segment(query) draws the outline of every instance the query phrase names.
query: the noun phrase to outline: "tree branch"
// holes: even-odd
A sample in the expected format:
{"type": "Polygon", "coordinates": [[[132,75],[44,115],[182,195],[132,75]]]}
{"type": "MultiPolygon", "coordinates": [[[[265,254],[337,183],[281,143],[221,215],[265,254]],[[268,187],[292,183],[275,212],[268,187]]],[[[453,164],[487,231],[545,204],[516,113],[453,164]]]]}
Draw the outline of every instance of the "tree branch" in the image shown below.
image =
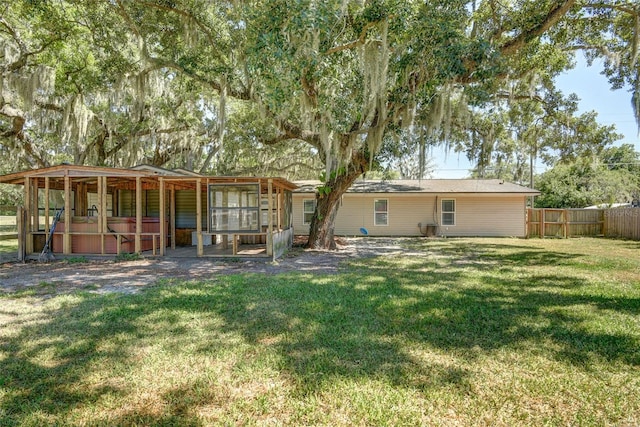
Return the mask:
{"type": "Polygon", "coordinates": [[[278,128],[283,132],[279,135],[270,139],[259,139],[262,144],[267,145],[274,145],[289,140],[299,140],[307,142],[315,148],[319,149],[320,147],[319,135],[310,131],[303,130],[303,129],[288,122],[278,122],[278,128]]]}
{"type": "Polygon", "coordinates": [[[12,124],[11,128],[0,135],[0,137],[9,138],[14,138],[20,142],[22,148],[40,168],[47,167],[48,163],[37,153],[33,143],[29,137],[24,131],[24,126],[26,122],[23,112],[15,108],[9,106],[6,104],[0,108],[0,115],[4,116],[11,119],[12,124]]]}
{"type": "MultiPolygon", "coordinates": [[[[157,3],[143,1],[145,2],[138,2],[145,6],[177,14],[193,21],[200,28],[207,38],[208,44],[210,47],[214,47],[218,44],[213,36],[211,29],[192,14],[186,11],[169,6],[162,5],[157,3]]],[[[227,66],[223,56],[218,53],[216,57],[221,60],[224,66],[227,66]]],[[[219,34],[218,38],[222,38],[219,34]]]]}
{"type": "Polygon", "coordinates": [[[640,9],[637,5],[634,10],[633,5],[629,4],[630,5],[619,4],[597,3],[592,3],[590,4],[586,4],[582,6],[582,8],[589,9],[609,9],[618,10],[629,14],[633,16],[637,16],[640,15],[640,9]]]}
{"type": "MultiPolygon", "coordinates": [[[[155,68],[155,69],[166,68],[172,69],[181,73],[193,79],[210,87],[220,94],[223,89],[223,85],[219,82],[214,80],[210,80],[187,69],[173,61],[149,56],[147,59],[155,68]]],[[[233,98],[246,101],[253,100],[248,90],[236,90],[227,86],[227,94],[233,98]]]]}
{"type": "Polygon", "coordinates": [[[363,29],[357,39],[350,42],[342,45],[336,46],[324,52],[325,55],[329,55],[335,53],[345,50],[353,49],[354,48],[365,43],[366,35],[369,29],[375,26],[379,22],[368,22],[363,29]]]}
{"type": "Polygon", "coordinates": [[[567,0],[562,2],[561,2],[549,11],[543,20],[529,30],[524,31],[512,39],[503,44],[499,49],[502,54],[506,56],[514,54],[526,45],[531,40],[542,35],[566,15],[569,10],[576,2],[576,0],[567,0]]]}
{"type": "Polygon", "coordinates": [[[524,95],[520,94],[518,95],[512,94],[505,92],[497,92],[494,96],[499,99],[522,100],[530,100],[538,102],[544,104],[548,104],[541,96],[537,95],[524,95]]]}

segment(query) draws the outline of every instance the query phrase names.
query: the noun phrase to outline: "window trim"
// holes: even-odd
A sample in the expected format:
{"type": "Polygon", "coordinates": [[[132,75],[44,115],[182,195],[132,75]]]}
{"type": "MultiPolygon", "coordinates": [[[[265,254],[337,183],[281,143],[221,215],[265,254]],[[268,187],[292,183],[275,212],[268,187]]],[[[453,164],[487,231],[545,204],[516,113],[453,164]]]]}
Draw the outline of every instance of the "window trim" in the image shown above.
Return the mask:
{"type": "Polygon", "coordinates": [[[305,225],[310,225],[312,221],[305,221],[306,219],[306,214],[311,214],[312,216],[315,212],[316,207],[317,203],[316,199],[307,198],[302,200],[302,205],[303,203],[302,210],[302,224],[305,225]],[[313,211],[308,212],[305,208],[306,208],[306,202],[312,202],[313,206],[313,211]]]}
{"type": "Polygon", "coordinates": [[[373,214],[373,216],[374,226],[387,227],[389,226],[389,199],[387,198],[381,198],[379,199],[374,199],[373,214]],[[385,201],[386,203],[386,210],[383,212],[377,212],[376,209],[376,203],[379,201],[385,201]],[[379,213],[385,213],[386,215],[386,223],[382,224],[377,223],[377,214],[379,213]]]}
{"type": "Polygon", "coordinates": [[[455,198],[449,198],[445,199],[441,199],[440,206],[440,210],[441,210],[440,214],[441,226],[453,227],[456,226],[457,222],[457,203],[455,198]],[[444,217],[445,213],[449,214],[453,214],[453,224],[445,224],[444,217]],[[453,211],[445,211],[444,208],[444,203],[449,201],[453,201],[454,206],[453,207],[453,211]]]}

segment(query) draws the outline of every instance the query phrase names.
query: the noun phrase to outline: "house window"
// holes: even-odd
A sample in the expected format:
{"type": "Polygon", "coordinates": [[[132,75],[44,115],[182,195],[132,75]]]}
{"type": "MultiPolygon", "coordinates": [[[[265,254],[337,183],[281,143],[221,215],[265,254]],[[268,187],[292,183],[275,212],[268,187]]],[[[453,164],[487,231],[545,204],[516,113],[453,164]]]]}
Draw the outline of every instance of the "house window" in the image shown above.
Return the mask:
{"type": "Polygon", "coordinates": [[[316,200],[314,199],[307,199],[303,200],[303,225],[310,225],[315,211],[316,205],[316,200]]]}
{"type": "Polygon", "coordinates": [[[451,226],[455,226],[455,200],[451,199],[444,199],[441,203],[441,208],[442,216],[441,225],[451,226]]]}
{"type": "Polygon", "coordinates": [[[374,202],[374,224],[377,226],[388,226],[388,199],[375,199],[374,202]]]}

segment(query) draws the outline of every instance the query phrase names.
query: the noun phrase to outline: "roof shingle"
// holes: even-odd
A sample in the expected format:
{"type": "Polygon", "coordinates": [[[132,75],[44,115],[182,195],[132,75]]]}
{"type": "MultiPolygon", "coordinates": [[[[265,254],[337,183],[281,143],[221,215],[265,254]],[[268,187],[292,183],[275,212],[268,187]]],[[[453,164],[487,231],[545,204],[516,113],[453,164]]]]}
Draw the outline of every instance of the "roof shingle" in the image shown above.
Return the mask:
{"type": "MultiPolygon", "coordinates": [[[[449,193],[488,193],[538,195],[539,191],[512,183],[497,179],[425,179],[423,180],[357,180],[347,192],[352,193],[449,193]]],[[[321,181],[295,181],[300,188],[294,192],[303,193],[315,192],[316,187],[320,185],[321,181]]]]}

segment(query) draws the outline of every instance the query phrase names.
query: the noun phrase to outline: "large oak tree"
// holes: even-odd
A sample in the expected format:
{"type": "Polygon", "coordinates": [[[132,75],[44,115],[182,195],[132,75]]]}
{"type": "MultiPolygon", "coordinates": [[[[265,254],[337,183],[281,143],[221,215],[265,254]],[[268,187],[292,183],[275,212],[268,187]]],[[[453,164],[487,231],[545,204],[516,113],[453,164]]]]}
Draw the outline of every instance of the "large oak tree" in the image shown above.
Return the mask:
{"type": "MultiPolygon", "coordinates": [[[[44,51],[62,55],[65,63],[75,63],[50,46],[70,47],[66,40],[76,40],[75,59],[96,73],[88,73],[82,68],[72,75],[73,66],[58,67],[58,75],[67,68],[67,88],[62,95],[70,112],[64,129],[81,139],[86,129],[82,108],[90,105],[91,119],[104,117],[103,146],[117,148],[113,132],[121,132],[129,153],[155,145],[159,158],[168,147],[182,147],[170,138],[160,141],[159,135],[171,135],[188,129],[185,145],[202,135],[207,116],[216,117],[213,135],[223,138],[229,99],[259,111],[264,128],[259,134],[260,143],[266,146],[289,141],[306,143],[325,166],[325,181],[319,190],[309,238],[310,247],[332,247],[333,225],[341,197],[358,176],[370,168],[385,139],[392,139],[410,125],[428,129],[429,137],[449,142],[451,124],[463,110],[489,109],[501,97],[536,98],[540,86],[571,65],[573,51],[586,51],[590,58],[605,57],[605,70],[614,87],[631,87],[637,115],[640,111],[638,53],[640,7],[633,1],[598,2],[588,0],[466,1],[336,0],[216,2],[202,0],[146,1],[107,0],[59,1],[17,2],[55,10],[56,25],[40,40],[35,34],[28,58],[44,51]],[[102,114],[93,114],[106,89],[114,90],[123,85],[128,88],[118,100],[131,98],[129,102],[102,103],[102,114]],[[94,77],[89,85],[69,89],[81,76],[94,77]],[[212,114],[201,108],[205,103],[218,106],[212,114]],[[122,112],[138,114],[138,123],[122,112]],[[172,114],[183,110],[186,117],[172,114]]],[[[4,22],[4,39],[21,49],[15,26],[4,22]]],[[[3,64],[3,80],[16,65],[3,64]]],[[[218,148],[211,143],[205,160],[218,148]]],[[[19,136],[20,123],[13,122],[15,136],[19,136]]],[[[30,23],[25,32],[32,32],[38,22],[30,23]]],[[[12,106],[5,101],[1,107],[7,111],[12,106]]]]}

